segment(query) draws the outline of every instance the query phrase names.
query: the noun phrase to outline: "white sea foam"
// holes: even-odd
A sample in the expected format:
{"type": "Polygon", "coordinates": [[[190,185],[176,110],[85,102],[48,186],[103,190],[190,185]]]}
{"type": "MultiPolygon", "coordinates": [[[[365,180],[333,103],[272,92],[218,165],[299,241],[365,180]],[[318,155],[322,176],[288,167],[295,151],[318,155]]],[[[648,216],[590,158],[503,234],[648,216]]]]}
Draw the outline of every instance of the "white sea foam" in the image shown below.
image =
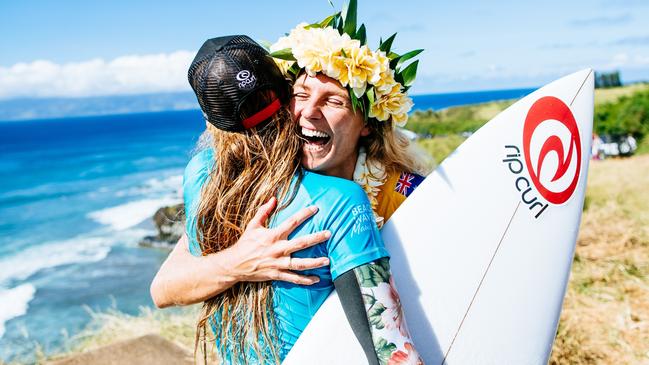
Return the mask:
{"type": "Polygon", "coordinates": [[[36,291],[33,285],[29,284],[23,284],[14,288],[6,289],[0,288],[0,338],[2,338],[5,332],[5,323],[12,319],[26,314],[29,302],[33,299],[35,291],[36,291]]]}
{"type": "Polygon", "coordinates": [[[67,264],[96,262],[104,259],[108,255],[111,246],[120,240],[116,237],[78,237],[71,239],[51,242],[31,247],[21,251],[14,255],[4,257],[0,259],[0,286],[7,287],[12,280],[23,280],[42,270],[67,264]]]}
{"type": "Polygon", "coordinates": [[[116,230],[123,230],[137,225],[145,220],[150,218],[160,207],[176,204],[182,201],[178,198],[167,197],[156,199],[149,199],[131,202],[121,205],[96,211],[88,214],[88,217],[99,223],[106,225],[116,230]]]}
{"type": "Polygon", "coordinates": [[[147,180],[141,185],[117,192],[115,196],[120,197],[141,195],[156,196],[171,196],[181,198],[182,196],[182,185],[183,175],[173,175],[162,179],[154,178],[147,180]]]}

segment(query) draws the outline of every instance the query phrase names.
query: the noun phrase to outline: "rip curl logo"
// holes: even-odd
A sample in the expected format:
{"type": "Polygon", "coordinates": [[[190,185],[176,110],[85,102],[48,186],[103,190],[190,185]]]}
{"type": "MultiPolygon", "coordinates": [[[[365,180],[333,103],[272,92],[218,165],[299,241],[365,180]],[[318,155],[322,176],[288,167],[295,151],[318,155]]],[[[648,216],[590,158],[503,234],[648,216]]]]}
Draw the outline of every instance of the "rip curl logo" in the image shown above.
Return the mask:
{"type": "Polygon", "coordinates": [[[505,157],[502,161],[516,178],[513,185],[520,194],[521,202],[526,205],[537,220],[544,213],[550,204],[559,205],[568,201],[575,191],[581,169],[581,146],[578,127],[574,117],[567,105],[555,97],[542,97],[534,103],[528,112],[523,127],[523,145],[522,149],[513,144],[505,146],[505,157]],[[523,173],[527,169],[528,174],[523,173]]]}
{"type": "Polygon", "coordinates": [[[246,89],[251,88],[254,86],[256,79],[254,75],[248,70],[243,70],[239,72],[238,72],[235,78],[239,81],[238,85],[240,89],[246,89]]]}
{"type": "Polygon", "coordinates": [[[527,169],[531,180],[541,196],[551,203],[557,205],[567,202],[573,194],[577,185],[581,169],[581,159],[582,155],[579,131],[573,114],[568,106],[556,97],[546,96],[536,101],[530,109],[525,120],[523,131],[523,153],[527,169]],[[559,122],[566,129],[561,133],[549,132],[543,129],[544,124],[559,122]]]}

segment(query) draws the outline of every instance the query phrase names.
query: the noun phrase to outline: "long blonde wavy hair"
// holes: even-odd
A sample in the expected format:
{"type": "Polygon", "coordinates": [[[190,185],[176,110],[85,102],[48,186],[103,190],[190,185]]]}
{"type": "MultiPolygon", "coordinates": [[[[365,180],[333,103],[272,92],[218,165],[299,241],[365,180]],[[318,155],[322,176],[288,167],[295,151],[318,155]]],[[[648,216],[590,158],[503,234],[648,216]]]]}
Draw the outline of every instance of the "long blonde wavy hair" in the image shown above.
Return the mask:
{"type": "Polygon", "coordinates": [[[359,144],[365,147],[367,154],[367,159],[368,163],[377,163],[384,167],[387,173],[412,172],[426,177],[432,171],[434,164],[432,157],[420,147],[408,139],[406,135],[389,122],[382,122],[372,118],[365,122],[370,131],[369,136],[361,137],[359,144]]]}
{"type": "MultiPolygon", "coordinates": [[[[278,210],[290,202],[301,177],[300,171],[301,147],[295,124],[287,107],[282,106],[266,125],[239,133],[227,132],[208,126],[215,162],[209,179],[203,188],[197,215],[197,236],[203,255],[223,250],[235,244],[259,207],[272,197],[276,197],[280,203],[278,210]],[[297,174],[297,183],[292,182],[297,174]]],[[[273,306],[273,295],[272,282],[240,282],[224,292],[204,302],[196,332],[195,351],[202,344],[203,360],[207,362],[208,325],[215,326],[217,353],[223,358],[228,355],[231,361],[247,363],[252,350],[261,363],[279,362],[276,327],[273,306]]]]}

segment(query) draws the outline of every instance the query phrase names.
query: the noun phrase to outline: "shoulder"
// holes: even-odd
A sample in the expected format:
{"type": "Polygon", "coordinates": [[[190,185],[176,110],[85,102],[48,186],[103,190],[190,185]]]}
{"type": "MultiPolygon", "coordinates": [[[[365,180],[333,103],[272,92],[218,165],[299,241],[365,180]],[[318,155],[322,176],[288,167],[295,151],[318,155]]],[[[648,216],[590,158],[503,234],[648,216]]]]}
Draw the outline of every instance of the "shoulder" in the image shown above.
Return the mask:
{"type": "Polygon", "coordinates": [[[191,253],[196,256],[200,256],[201,250],[197,240],[196,223],[196,218],[198,206],[200,202],[201,192],[202,188],[209,176],[214,164],[214,155],[212,149],[208,148],[199,152],[190,160],[185,169],[183,180],[183,193],[186,217],[186,230],[189,240],[189,248],[191,253]]]}
{"type": "Polygon", "coordinates": [[[337,177],[328,176],[308,171],[305,171],[303,179],[301,184],[307,191],[312,198],[335,198],[334,200],[340,203],[355,204],[368,202],[368,198],[363,188],[353,181],[337,177]]]}
{"type": "Polygon", "coordinates": [[[212,149],[205,149],[194,155],[185,168],[183,179],[183,192],[186,209],[194,207],[198,202],[201,192],[203,186],[209,177],[214,165],[214,155],[212,149]]]}
{"type": "Polygon", "coordinates": [[[214,152],[209,148],[199,152],[191,158],[185,169],[183,177],[183,189],[190,189],[193,187],[202,186],[212,170],[214,163],[214,152]]]}
{"type": "Polygon", "coordinates": [[[185,169],[184,176],[185,179],[195,176],[205,174],[209,174],[213,166],[214,162],[214,152],[210,147],[201,151],[194,155],[188,163],[185,169]]]}

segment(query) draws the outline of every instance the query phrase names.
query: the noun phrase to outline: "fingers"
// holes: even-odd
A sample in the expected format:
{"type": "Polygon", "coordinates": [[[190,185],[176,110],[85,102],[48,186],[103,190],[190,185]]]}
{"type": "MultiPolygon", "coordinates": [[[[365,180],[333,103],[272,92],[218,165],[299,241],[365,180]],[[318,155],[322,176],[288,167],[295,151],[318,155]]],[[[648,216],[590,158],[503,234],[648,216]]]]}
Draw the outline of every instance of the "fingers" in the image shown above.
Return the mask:
{"type": "Polygon", "coordinates": [[[283,250],[283,255],[289,255],[294,252],[299,251],[318,244],[323,242],[329,239],[331,236],[331,232],[326,230],[303,236],[287,241],[277,248],[283,250]]]}
{"type": "Polygon", "coordinates": [[[301,210],[293,215],[276,228],[275,230],[279,232],[282,237],[287,237],[292,232],[306,220],[315,214],[319,209],[315,206],[311,206],[301,210]]]}
{"type": "Polygon", "coordinates": [[[329,259],[326,257],[320,257],[316,258],[289,258],[287,268],[289,270],[302,271],[306,270],[313,269],[329,265],[329,259]]]}
{"type": "Polygon", "coordinates": [[[275,197],[271,197],[268,202],[264,203],[258,210],[249,223],[247,227],[264,227],[267,220],[272,213],[275,208],[277,201],[275,197]]]}
{"type": "Polygon", "coordinates": [[[285,270],[277,271],[277,274],[274,280],[284,281],[300,285],[311,285],[319,282],[319,278],[316,276],[310,276],[300,275],[290,271],[285,270]]]}
{"type": "Polygon", "coordinates": [[[319,268],[329,265],[330,261],[328,257],[301,258],[297,257],[284,256],[284,257],[276,259],[272,264],[268,265],[268,268],[282,271],[285,270],[301,271],[319,268]]]}

